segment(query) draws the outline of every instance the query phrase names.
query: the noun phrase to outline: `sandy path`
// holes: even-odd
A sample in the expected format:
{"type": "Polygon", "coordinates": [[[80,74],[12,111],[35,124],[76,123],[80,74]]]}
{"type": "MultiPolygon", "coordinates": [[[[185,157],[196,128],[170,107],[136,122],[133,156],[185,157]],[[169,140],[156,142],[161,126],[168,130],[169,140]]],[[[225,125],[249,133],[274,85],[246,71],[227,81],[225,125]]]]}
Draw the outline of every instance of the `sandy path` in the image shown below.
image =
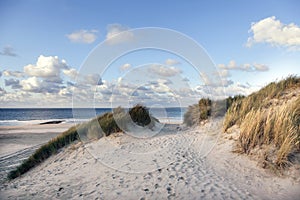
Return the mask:
{"type": "Polygon", "coordinates": [[[142,140],[126,135],[111,136],[86,145],[80,143],[73,145],[54,156],[22,177],[5,184],[0,188],[1,196],[4,199],[99,199],[282,199],[294,199],[298,196],[295,189],[299,188],[299,184],[295,184],[292,180],[275,177],[258,168],[255,163],[244,156],[238,156],[230,152],[230,141],[223,138],[217,140],[222,120],[216,120],[204,127],[171,134],[166,134],[142,140]]]}

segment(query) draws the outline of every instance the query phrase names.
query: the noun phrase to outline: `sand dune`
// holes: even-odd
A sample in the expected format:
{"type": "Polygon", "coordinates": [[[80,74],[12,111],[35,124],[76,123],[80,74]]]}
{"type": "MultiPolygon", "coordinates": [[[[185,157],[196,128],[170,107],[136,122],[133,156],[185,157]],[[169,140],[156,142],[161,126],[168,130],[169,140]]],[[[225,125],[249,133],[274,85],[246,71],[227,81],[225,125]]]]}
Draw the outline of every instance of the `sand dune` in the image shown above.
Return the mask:
{"type": "Polygon", "coordinates": [[[289,177],[279,177],[256,166],[256,162],[243,155],[235,154],[231,152],[233,140],[228,140],[221,132],[222,119],[219,118],[201,127],[189,129],[180,128],[176,125],[166,125],[158,135],[148,138],[135,138],[129,135],[119,134],[113,135],[85,144],[79,142],[70,146],[19,178],[3,184],[0,191],[2,199],[124,199],[296,199],[299,194],[300,183],[289,177]]]}

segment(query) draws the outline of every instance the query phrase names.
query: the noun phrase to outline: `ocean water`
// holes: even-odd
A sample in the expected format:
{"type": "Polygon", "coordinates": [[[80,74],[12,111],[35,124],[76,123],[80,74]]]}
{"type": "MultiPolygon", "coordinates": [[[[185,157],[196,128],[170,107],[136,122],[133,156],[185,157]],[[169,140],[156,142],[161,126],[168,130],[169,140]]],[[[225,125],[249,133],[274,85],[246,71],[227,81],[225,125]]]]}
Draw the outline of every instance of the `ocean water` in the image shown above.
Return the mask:
{"type": "MultiPolygon", "coordinates": [[[[78,123],[86,121],[94,117],[111,111],[111,108],[102,108],[90,109],[82,108],[73,110],[72,108],[0,108],[0,126],[11,126],[31,124],[37,124],[52,121],[61,120],[65,123],[78,123]]],[[[149,110],[152,115],[158,119],[163,122],[175,122],[182,123],[184,113],[187,108],[174,107],[176,108],[152,108],[149,110]]]]}

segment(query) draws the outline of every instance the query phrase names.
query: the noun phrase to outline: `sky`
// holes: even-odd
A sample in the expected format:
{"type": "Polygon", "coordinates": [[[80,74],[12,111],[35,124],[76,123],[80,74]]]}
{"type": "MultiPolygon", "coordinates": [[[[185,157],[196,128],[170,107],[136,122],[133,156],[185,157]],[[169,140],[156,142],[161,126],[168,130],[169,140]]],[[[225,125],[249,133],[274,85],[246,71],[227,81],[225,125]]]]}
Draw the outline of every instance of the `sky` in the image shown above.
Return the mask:
{"type": "Polygon", "coordinates": [[[0,0],[0,108],[11,107],[91,107],[130,106],[139,102],[153,107],[189,106],[202,97],[218,99],[239,94],[246,95],[258,90],[270,82],[279,80],[290,75],[300,75],[300,11],[300,2],[296,0],[259,1],[221,0],[160,1],[156,0],[150,1],[132,0],[128,1],[114,0],[86,1],[72,0],[0,0]],[[147,43],[147,48],[134,49],[147,43]],[[177,53],[171,49],[178,48],[177,53]]]}

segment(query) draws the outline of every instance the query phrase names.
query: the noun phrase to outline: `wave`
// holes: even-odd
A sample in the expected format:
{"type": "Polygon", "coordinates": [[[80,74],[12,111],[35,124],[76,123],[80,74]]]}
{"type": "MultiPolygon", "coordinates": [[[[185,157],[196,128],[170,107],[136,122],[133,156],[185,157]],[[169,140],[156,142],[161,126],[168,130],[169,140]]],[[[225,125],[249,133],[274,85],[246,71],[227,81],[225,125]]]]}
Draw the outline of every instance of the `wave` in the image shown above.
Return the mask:
{"type": "Polygon", "coordinates": [[[32,125],[45,124],[58,121],[61,121],[61,123],[74,124],[76,124],[88,121],[90,119],[80,119],[68,118],[66,119],[54,119],[36,120],[0,120],[0,126],[17,126],[28,125],[32,125]]]}
{"type": "MultiPolygon", "coordinates": [[[[68,118],[64,119],[54,119],[36,120],[0,120],[0,126],[15,126],[30,125],[49,124],[56,122],[61,121],[62,125],[63,123],[72,124],[77,124],[89,121],[91,119],[79,119],[71,118],[68,118]]],[[[183,122],[182,118],[178,117],[161,117],[163,118],[158,117],[159,121],[162,123],[176,123],[178,124],[183,122]]]]}

